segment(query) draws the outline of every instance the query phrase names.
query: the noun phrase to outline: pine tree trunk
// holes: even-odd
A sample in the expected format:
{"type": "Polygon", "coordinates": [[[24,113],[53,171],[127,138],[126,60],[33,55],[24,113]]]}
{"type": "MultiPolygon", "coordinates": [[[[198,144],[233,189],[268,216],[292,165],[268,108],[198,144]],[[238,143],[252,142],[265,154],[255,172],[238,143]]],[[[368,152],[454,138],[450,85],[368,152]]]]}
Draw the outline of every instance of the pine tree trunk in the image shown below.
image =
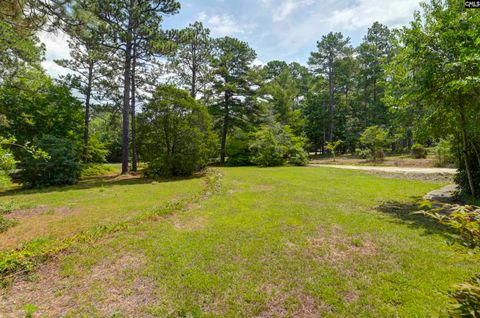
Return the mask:
{"type": "Polygon", "coordinates": [[[135,44],[133,48],[131,83],[132,87],[131,92],[131,128],[132,150],[132,171],[136,172],[138,169],[138,156],[137,152],[136,133],[136,77],[136,49],[135,44]]]}
{"type": "Polygon", "coordinates": [[[86,98],[85,108],[84,131],[84,146],[83,159],[85,164],[89,161],[88,158],[89,154],[88,150],[89,138],[90,111],[90,104],[92,88],[93,74],[93,62],[92,59],[89,63],[87,83],[86,98]]]}
{"type": "Polygon", "coordinates": [[[464,160],[465,168],[470,189],[470,191],[473,197],[476,198],[475,184],[474,183],[468,155],[468,138],[466,128],[466,122],[465,115],[463,107],[461,104],[460,109],[460,116],[461,122],[460,120],[462,135],[462,151],[464,160]]]}
{"type": "Polygon", "coordinates": [[[191,67],[192,73],[191,92],[191,96],[195,99],[196,99],[197,91],[197,69],[196,52],[194,44],[192,42],[191,50],[192,48],[192,69],[191,67]]]}
{"type": "Polygon", "coordinates": [[[220,161],[222,164],[225,163],[226,151],[226,141],[228,128],[229,120],[229,104],[228,106],[229,100],[229,94],[226,90],[225,94],[224,103],[224,107],[225,115],[224,115],[222,131],[221,136],[221,144],[220,161]]]}
{"type": "Polygon", "coordinates": [[[330,118],[329,126],[328,135],[327,137],[329,142],[332,142],[333,138],[334,122],[334,88],[333,71],[331,68],[328,75],[329,79],[329,120],[330,118]]]}
{"type": "MultiPolygon", "coordinates": [[[[129,21],[128,31],[125,50],[124,71],[124,90],[123,94],[122,117],[123,117],[122,124],[122,174],[127,174],[129,171],[129,130],[130,108],[130,100],[131,78],[131,67],[132,33],[131,21],[129,21]]],[[[130,0],[131,6],[131,10],[133,10],[133,2],[134,1],[130,0]]]]}

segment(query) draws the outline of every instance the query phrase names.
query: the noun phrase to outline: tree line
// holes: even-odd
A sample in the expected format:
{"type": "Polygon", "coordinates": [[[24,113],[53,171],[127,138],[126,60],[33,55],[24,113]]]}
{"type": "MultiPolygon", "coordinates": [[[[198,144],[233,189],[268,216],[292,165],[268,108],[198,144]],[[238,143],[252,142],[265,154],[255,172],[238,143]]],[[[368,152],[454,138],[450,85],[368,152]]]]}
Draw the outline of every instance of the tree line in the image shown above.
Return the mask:
{"type": "MultiPolygon", "coordinates": [[[[198,21],[181,30],[166,30],[161,26],[164,20],[180,11],[180,2],[173,0],[92,0],[12,1],[0,10],[2,36],[0,46],[0,107],[2,135],[23,147],[14,147],[5,140],[3,148],[15,157],[21,168],[27,157],[39,153],[34,146],[46,135],[70,141],[81,162],[121,161],[123,173],[137,170],[139,162],[149,162],[154,174],[187,174],[215,161],[229,165],[256,165],[306,164],[309,154],[328,154],[336,151],[370,157],[375,160],[382,157],[384,152],[411,152],[423,157],[426,147],[435,146],[456,163],[460,170],[457,180],[466,193],[478,196],[480,192],[479,67],[477,50],[479,42],[478,11],[464,9],[462,0],[448,0],[425,3],[409,25],[393,30],[377,22],[369,27],[359,46],[353,47],[349,38],[337,31],[319,37],[316,48],[309,56],[307,65],[276,60],[260,65],[256,62],[256,52],[245,42],[232,37],[213,38],[208,29],[198,21]],[[45,50],[36,33],[46,29],[59,29],[69,35],[70,57],[55,62],[73,72],[56,80],[49,77],[40,66],[45,50]]],[[[39,154],[38,162],[48,161],[39,154]]]]}

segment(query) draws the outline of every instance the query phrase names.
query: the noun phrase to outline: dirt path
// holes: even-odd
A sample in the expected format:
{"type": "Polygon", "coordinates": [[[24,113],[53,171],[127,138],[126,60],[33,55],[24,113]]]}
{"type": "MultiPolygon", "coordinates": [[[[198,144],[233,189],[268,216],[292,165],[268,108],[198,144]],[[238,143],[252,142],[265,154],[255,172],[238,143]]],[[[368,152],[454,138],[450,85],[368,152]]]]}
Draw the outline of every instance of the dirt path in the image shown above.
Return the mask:
{"type": "Polygon", "coordinates": [[[373,171],[385,172],[398,173],[403,173],[426,174],[444,174],[453,175],[458,171],[456,169],[446,168],[432,168],[410,167],[400,167],[378,166],[367,166],[345,165],[319,164],[310,164],[311,167],[326,167],[344,169],[354,170],[373,171]]]}

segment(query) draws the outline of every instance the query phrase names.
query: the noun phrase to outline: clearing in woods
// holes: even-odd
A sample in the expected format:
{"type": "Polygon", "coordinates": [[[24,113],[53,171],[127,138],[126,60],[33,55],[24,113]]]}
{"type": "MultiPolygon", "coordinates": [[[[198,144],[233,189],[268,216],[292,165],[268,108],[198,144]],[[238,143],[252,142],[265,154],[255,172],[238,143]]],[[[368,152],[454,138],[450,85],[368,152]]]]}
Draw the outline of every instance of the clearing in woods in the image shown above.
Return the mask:
{"type": "Polygon", "coordinates": [[[205,177],[158,183],[143,179],[119,180],[104,178],[71,187],[3,193],[2,200],[12,200],[27,206],[11,213],[20,223],[0,235],[1,249],[6,252],[22,242],[34,241],[52,245],[64,238],[98,225],[126,222],[126,226],[89,241],[76,242],[67,249],[42,264],[28,276],[18,278],[7,288],[1,290],[0,317],[22,316],[26,308],[34,308],[37,315],[49,317],[153,317],[229,317],[233,316],[250,317],[415,317],[436,316],[445,310],[449,299],[447,293],[454,284],[465,281],[478,270],[478,256],[470,255],[456,240],[456,236],[421,216],[411,214],[416,199],[444,184],[439,183],[373,176],[360,171],[318,167],[249,168],[218,168],[221,176],[212,189],[206,189],[205,177]],[[156,207],[181,200],[185,205],[168,204],[161,215],[140,218],[156,207]]]}

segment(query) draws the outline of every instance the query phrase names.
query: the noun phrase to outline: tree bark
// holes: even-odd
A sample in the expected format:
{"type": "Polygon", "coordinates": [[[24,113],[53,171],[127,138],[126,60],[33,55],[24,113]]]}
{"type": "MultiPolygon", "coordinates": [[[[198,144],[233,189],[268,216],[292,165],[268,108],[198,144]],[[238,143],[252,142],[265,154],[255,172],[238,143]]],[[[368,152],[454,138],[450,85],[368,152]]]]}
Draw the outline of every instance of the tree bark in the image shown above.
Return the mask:
{"type": "Polygon", "coordinates": [[[88,150],[89,138],[89,134],[90,112],[90,104],[92,87],[93,75],[93,64],[94,64],[93,60],[90,60],[89,64],[87,82],[86,99],[85,108],[84,131],[84,146],[83,159],[85,164],[89,161],[88,158],[89,154],[88,150]]]}
{"type": "Polygon", "coordinates": [[[333,138],[334,122],[334,85],[333,72],[332,67],[330,67],[328,76],[329,78],[329,117],[330,121],[329,124],[329,128],[327,138],[329,142],[332,142],[333,138]]]}
{"type": "Polygon", "coordinates": [[[197,69],[196,52],[194,44],[192,42],[191,50],[192,48],[192,73],[191,92],[191,98],[192,96],[195,100],[196,99],[197,91],[197,69]]]}
{"type": "Polygon", "coordinates": [[[229,99],[230,99],[228,90],[225,92],[224,103],[224,109],[225,113],[224,117],[222,130],[221,137],[221,146],[220,157],[220,161],[222,164],[225,163],[226,151],[226,141],[228,128],[229,120],[229,99]]]}
{"type": "Polygon", "coordinates": [[[466,128],[466,122],[465,115],[463,107],[463,105],[460,105],[460,120],[462,135],[462,149],[467,177],[471,193],[474,198],[476,198],[476,195],[475,186],[469,161],[468,154],[468,147],[467,149],[468,142],[468,138],[466,128]]]}
{"type": "Polygon", "coordinates": [[[127,174],[129,171],[129,130],[130,108],[130,100],[131,78],[131,69],[132,31],[132,25],[131,16],[134,5],[133,0],[130,0],[130,16],[127,29],[125,52],[124,69],[124,90],[123,94],[122,117],[123,117],[122,122],[122,174],[127,174]]]}
{"type": "Polygon", "coordinates": [[[136,77],[136,47],[134,43],[133,50],[132,62],[131,79],[131,127],[132,151],[132,171],[136,172],[138,169],[138,158],[136,138],[136,77]]]}

